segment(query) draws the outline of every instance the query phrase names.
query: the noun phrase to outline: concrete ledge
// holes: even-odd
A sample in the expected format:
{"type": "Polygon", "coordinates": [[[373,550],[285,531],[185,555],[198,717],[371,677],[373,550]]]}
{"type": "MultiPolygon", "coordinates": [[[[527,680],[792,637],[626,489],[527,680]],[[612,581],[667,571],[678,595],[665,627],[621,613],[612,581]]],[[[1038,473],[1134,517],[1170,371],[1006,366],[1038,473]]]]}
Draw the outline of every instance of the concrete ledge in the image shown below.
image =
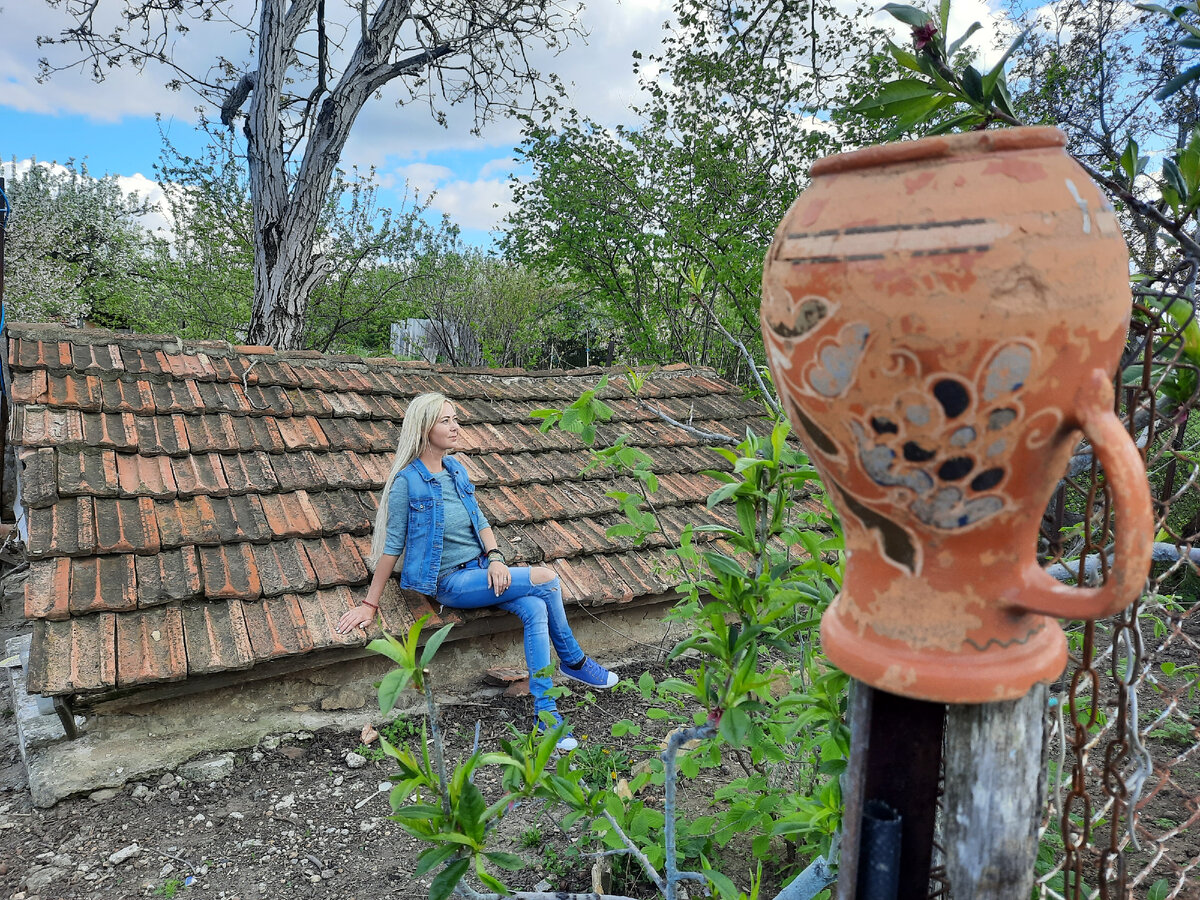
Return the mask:
{"type": "MultiPolygon", "coordinates": [[[[372,655],[234,683],[213,683],[210,690],[192,690],[205,684],[189,682],[189,693],[177,696],[132,695],[97,704],[75,719],[82,733],[75,741],[67,741],[57,714],[39,712],[37,696],[27,694],[23,669],[17,665],[8,670],[17,713],[20,748],[34,804],[45,808],[66,797],[103,788],[115,788],[176,767],[199,754],[253,748],[266,735],[330,727],[358,731],[364,723],[381,721],[374,685],[392,666],[387,658],[372,655]]],[[[524,667],[520,630],[461,637],[442,646],[431,670],[439,701],[447,705],[497,696],[502,690],[482,685],[485,670],[499,666],[524,667]]],[[[668,626],[661,620],[673,602],[631,607],[607,607],[598,618],[581,609],[570,610],[572,627],[583,648],[601,661],[621,668],[621,661],[649,657],[662,642],[668,626]]],[[[411,692],[402,697],[393,715],[424,714],[424,699],[411,692]]],[[[8,655],[19,654],[27,636],[9,641],[8,655]]],[[[667,649],[683,635],[678,626],[666,642],[667,649]]],[[[635,678],[641,673],[630,669],[623,673],[635,678]]]]}

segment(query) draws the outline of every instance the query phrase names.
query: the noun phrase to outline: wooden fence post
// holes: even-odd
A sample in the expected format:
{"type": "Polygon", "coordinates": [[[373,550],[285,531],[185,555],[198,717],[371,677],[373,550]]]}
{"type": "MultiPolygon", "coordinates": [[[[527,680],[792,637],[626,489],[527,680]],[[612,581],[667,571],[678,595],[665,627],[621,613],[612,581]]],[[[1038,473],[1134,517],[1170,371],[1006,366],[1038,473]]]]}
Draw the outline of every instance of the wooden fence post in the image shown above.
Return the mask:
{"type": "Polygon", "coordinates": [[[947,875],[952,897],[967,900],[1027,900],[1031,896],[1037,855],[1037,830],[1043,802],[1041,779],[1043,772],[1042,748],[1048,688],[1042,683],[1020,700],[974,705],[949,705],[946,723],[944,837],[947,875]]]}

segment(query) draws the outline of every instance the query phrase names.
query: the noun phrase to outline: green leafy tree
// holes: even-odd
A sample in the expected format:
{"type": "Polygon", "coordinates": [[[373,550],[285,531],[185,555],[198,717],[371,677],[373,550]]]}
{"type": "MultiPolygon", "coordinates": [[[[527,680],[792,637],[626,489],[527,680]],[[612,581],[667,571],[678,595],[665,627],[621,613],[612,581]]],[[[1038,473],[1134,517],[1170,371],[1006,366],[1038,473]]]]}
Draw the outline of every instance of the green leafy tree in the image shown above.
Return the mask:
{"type": "Polygon", "coordinates": [[[0,167],[11,212],[7,225],[5,302],[9,318],[27,321],[57,321],[73,325],[90,317],[104,322],[111,309],[142,301],[149,293],[148,273],[150,256],[161,247],[144,228],[143,220],[153,207],[133,194],[122,191],[115,176],[91,177],[85,162],[68,161],[65,165],[37,163],[19,167],[15,161],[0,167]]]}
{"type": "Polygon", "coordinates": [[[643,362],[712,364],[731,377],[744,365],[741,354],[724,339],[717,323],[745,344],[761,347],[757,317],[762,258],[782,215],[801,188],[809,161],[838,148],[828,126],[813,116],[837,95],[846,73],[865,58],[854,18],[830,4],[763,3],[752,7],[723,0],[678,0],[661,55],[634,58],[643,93],[635,126],[610,129],[573,110],[558,125],[530,117],[519,152],[534,174],[529,182],[514,182],[517,209],[510,218],[505,247],[518,259],[562,275],[599,314],[601,328],[620,340],[626,360],[643,362]],[[695,293],[689,273],[700,269],[704,291],[695,293]]]}

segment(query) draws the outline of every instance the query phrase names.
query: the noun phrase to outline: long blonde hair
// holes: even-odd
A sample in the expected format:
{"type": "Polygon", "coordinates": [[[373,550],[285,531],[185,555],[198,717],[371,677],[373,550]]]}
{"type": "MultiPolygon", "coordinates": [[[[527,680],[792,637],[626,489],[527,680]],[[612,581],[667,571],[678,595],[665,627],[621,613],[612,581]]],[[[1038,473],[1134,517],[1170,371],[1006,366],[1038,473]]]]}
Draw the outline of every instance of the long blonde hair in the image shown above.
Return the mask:
{"type": "Polygon", "coordinates": [[[440,416],[443,406],[450,401],[445,395],[437,392],[428,392],[416,396],[410,403],[405,413],[391,469],[383,487],[378,506],[368,564],[373,572],[384,551],[388,521],[390,493],[394,482],[400,471],[421,455],[427,447],[429,434],[440,416]]]}

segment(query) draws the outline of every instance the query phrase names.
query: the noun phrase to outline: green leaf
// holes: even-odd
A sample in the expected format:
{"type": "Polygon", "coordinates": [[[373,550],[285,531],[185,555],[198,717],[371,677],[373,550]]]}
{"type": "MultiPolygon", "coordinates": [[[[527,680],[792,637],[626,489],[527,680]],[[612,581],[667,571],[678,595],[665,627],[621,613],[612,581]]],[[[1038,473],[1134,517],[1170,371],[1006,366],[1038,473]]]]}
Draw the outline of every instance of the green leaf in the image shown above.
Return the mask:
{"type": "Polygon", "coordinates": [[[512,853],[497,851],[485,853],[486,858],[494,864],[504,869],[511,871],[517,871],[525,867],[526,863],[520,856],[512,853]]]}
{"type": "Polygon", "coordinates": [[[1162,174],[1170,186],[1176,193],[1182,202],[1187,202],[1189,195],[1183,178],[1175,161],[1172,158],[1168,157],[1163,159],[1162,174]]]}
{"type": "Polygon", "coordinates": [[[419,878],[426,874],[458,852],[458,848],[451,844],[431,848],[422,853],[418,859],[416,868],[413,874],[413,878],[419,878]]]}
{"type": "Polygon", "coordinates": [[[964,90],[968,97],[973,101],[981,104],[985,103],[987,99],[987,95],[984,88],[981,74],[972,66],[967,66],[962,75],[962,82],[964,90]]]}
{"type": "Polygon", "coordinates": [[[735,560],[725,555],[711,551],[706,551],[702,555],[710,570],[717,574],[736,579],[744,579],[748,577],[744,568],[735,560]]]}
{"type": "Polygon", "coordinates": [[[511,892],[502,882],[481,868],[477,868],[477,875],[481,882],[493,891],[505,897],[511,892]]]}
{"type": "Polygon", "coordinates": [[[1139,148],[1137,142],[1130,135],[1120,158],[1119,163],[1127,179],[1128,184],[1132,186],[1138,174],[1140,174],[1139,167],[1139,148]]]}
{"type": "Polygon", "coordinates": [[[427,668],[442,643],[450,631],[453,626],[453,622],[444,626],[440,629],[426,642],[421,658],[420,665],[422,669],[427,668]]]}
{"type": "Polygon", "coordinates": [[[739,706],[732,709],[726,710],[722,716],[720,726],[720,734],[732,745],[737,747],[742,745],[750,728],[750,719],[746,712],[739,706]]]}
{"type": "Polygon", "coordinates": [[[378,701],[382,713],[386,715],[390,713],[396,702],[398,695],[407,685],[411,678],[410,673],[403,669],[393,669],[381,681],[378,690],[378,701]]]}
{"type": "Polygon", "coordinates": [[[1155,882],[1147,893],[1147,900],[1164,900],[1169,895],[1170,889],[1170,885],[1168,880],[1164,878],[1155,882]]]}
{"type": "Polygon", "coordinates": [[[1154,99],[1160,102],[1175,93],[1183,87],[1193,81],[1200,79],[1200,63],[1189,68],[1168,81],[1167,84],[1154,95],[1154,99]]]}
{"type": "Polygon", "coordinates": [[[911,6],[893,3],[888,3],[880,10],[888,13],[898,20],[911,26],[920,26],[932,21],[930,15],[924,11],[911,6]]]}
{"type": "Polygon", "coordinates": [[[469,868],[470,860],[466,858],[462,858],[450,863],[433,881],[430,888],[429,900],[446,900],[469,868]]]}
{"type": "Polygon", "coordinates": [[[955,116],[930,129],[926,134],[931,136],[949,133],[975,124],[982,120],[983,116],[976,110],[973,109],[964,113],[955,116]]]}
{"type": "Polygon", "coordinates": [[[458,820],[462,825],[465,833],[477,842],[482,841],[484,834],[484,827],[483,814],[487,806],[479,787],[468,781],[463,787],[462,792],[454,809],[458,820]]]}
{"type": "Polygon", "coordinates": [[[900,79],[883,85],[879,93],[872,97],[865,98],[849,108],[849,112],[855,112],[871,118],[880,118],[893,114],[887,111],[888,107],[899,102],[934,95],[936,89],[925,81],[916,79],[900,79]]]}
{"type": "Polygon", "coordinates": [[[916,56],[909,51],[898,46],[889,39],[887,41],[888,51],[896,60],[899,65],[912,71],[920,72],[921,68],[916,56]]]}

